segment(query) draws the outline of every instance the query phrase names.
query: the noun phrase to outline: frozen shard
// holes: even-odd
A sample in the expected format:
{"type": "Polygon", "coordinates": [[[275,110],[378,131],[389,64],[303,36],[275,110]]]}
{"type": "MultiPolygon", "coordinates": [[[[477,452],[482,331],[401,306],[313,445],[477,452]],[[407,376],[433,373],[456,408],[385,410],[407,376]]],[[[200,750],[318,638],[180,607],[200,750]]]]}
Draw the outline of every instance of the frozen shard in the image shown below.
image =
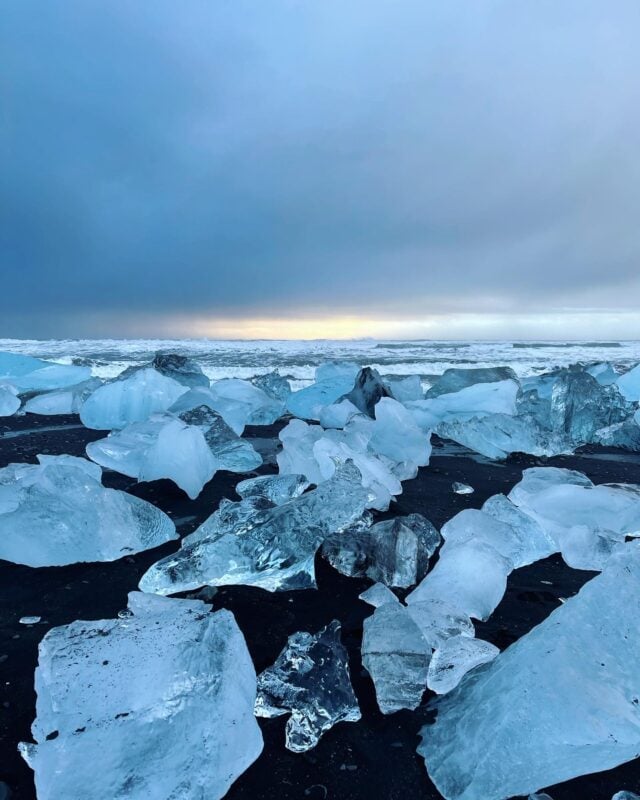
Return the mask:
{"type": "Polygon", "coordinates": [[[194,800],[222,798],[236,778],[259,756],[264,743],[254,715],[257,677],[242,634],[229,610],[210,613],[210,606],[200,601],[175,600],[134,592],[129,595],[129,613],[117,619],[76,622],[50,630],[39,645],[39,664],[35,676],[37,716],[31,729],[36,743],[21,743],[21,753],[34,771],[38,800],[102,800],[125,797],[129,800],[194,800]]]}
{"type": "Polygon", "coordinates": [[[22,393],[63,389],[74,386],[91,378],[91,369],[87,367],[64,365],[46,362],[42,362],[44,366],[11,379],[11,383],[22,393]]]}
{"type": "Polygon", "coordinates": [[[86,427],[100,430],[121,429],[132,423],[145,421],[154,413],[165,411],[183,394],[188,391],[186,387],[174,380],[161,374],[154,369],[139,369],[123,380],[116,380],[100,387],[87,398],[80,411],[80,419],[86,427]]]}
{"type": "Polygon", "coordinates": [[[616,385],[626,400],[636,402],[640,401],[640,363],[633,367],[633,368],[617,378],[616,385]]]}
{"type": "Polygon", "coordinates": [[[357,533],[350,531],[329,536],[322,545],[322,554],[342,574],[353,577],[366,577],[389,586],[404,588],[414,585],[426,575],[430,559],[440,542],[440,535],[433,525],[419,513],[380,522],[357,533]]]}
{"type": "Polygon", "coordinates": [[[597,430],[593,436],[592,441],[607,447],[613,447],[635,452],[640,452],[640,413],[636,412],[634,416],[624,422],[605,427],[597,430]]]}
{"type": "Polygon", "coordinates": [[[415,709],[420,703],[427,684],[428,669],[432,652],[432,645],[425,637],[405,606],[391,600],[376,607],[374,614],[364,620],[362,647],[362,663],[369,673],[374,684],[378,706],[383,714],[390,714],[402,709],[415,709]]]}
{"type": "Polygon", "coordinates": [[[419,375],[386,375],[382,377],[392,397],[402,403],[423,399],[424,393],[419,375]]]}
{"type": "Polygon", "coordinates": [[[239,503],[225,503],[192,534],[184,538],[180,550],[153,565],[142,577],[139,587],[144,591],[168,594],[192,590],[205,585],[253,585],[272,591],[315,587],[314,556],[321,543],[329,534],[343,530],[361,518],[371,496],[361,485],[358,470],[350,463],[337,468],[334,477],[316,488],[277,507],[264,498],[251,497],[239,503]]]}
{"type": "Polygon", "coordinates": [[[464,495],[468,495],[473,493],[474,489],[470,485],[460,482],[453,482],[452,487],[453,492],[457,494],[464,495]]]}
{"type": "Polygon", "coordinates": [[[407,407],[422,430],[432,430],[441,423],[456,420],[463,421],[492,414],[514,416],[517,410],[517,400],[520,388],[518,382],[512,379],[491,383],[480,383],[463,388],[453,393],[406,403],[407,407]]]}
{"type": "Polygon", "coordinates": [[[437,701],[437,721],[421,730],[423,741],[419,748],[431,778],[446,800],[499,800],[527,794],[583,774],[609,769],[637,757],[640,750],[640,674],[632,666],[640,649],[640,543],[631,543],[609,561],[606,568],[529,633],[505,650],[491,663],[473,672],[451,693],[437,701]]]}
{"type": "Polygon", "coordinates": [[[0,386],[0,417],[11,416],[20,408],[21,402],[17,396],[18,392],[12,385],[5,384],[0,386]]]}
{"type": "Polygon", "coordinates": [[[264,392],[271,398],[284,402],[286,401],[291,393],[291,389],[289,381],[284,377],[280,375],[279,371],[276,370],[269,373],[253,377],[250,382],[264,392]]]}
{"type": "Polygon", "coordinates": [[[478,666],[492,661],[499,653],[499,649],[489,642],[463,635],[458,635],[446,639],[433,653],[429,667],[427,679],[427,684],[430,689],[438,694],[446,694],[456,687],[467,673],[478,666]]]}
{"type": "Polygon", "coordinates": [[[275,505],[281,505],[301,495],[310,485],[303,475],[293,474],[285,474],[283,475],[266,475],[248,479],[238,483],[235,488],[236,493],[243,499],[251,497],[264,498],[275,505]]]}
{"type": "Polygon", "coordinates": [[[453,368],[447,369],[437,381],[426,392],[426,398],[434,398],[446,394],[456,393],[464,389],[484,383],[495,383],[511,380],[517,382],[517,377],[514,371],[509,367],[491,367],[487,368],[473,368],[467,369],[453,368]]]}
{"type": "Polygon", "coordinates": [[[43,415],[77,414],[88,397],[102,385],[102,381],[96,377],[66,389],[48,392],[31,397],[25,402],[24,411],[28,413],[43,415]]]}
{"type": "Polygon", "coordinates": [[[298,632],[289,637],[287,644],[273,665],[258,676],[258,691],[255,707],[256,716],[273,717],[291,713],[286,726],[286,747],[294,752],[303,752],[315,747],[322,735],[337,723],[343,721],[358,721],[362,716],[351,684],[347,652],[340,640],[340,623],[335,620],[317,634],[298,632]]]}
{"type": "Polygon", "coordinates": [[[375,583],[362,593],[359,595],[359,599],[375,608],[390,602],[395,603],[399,603],[400,602],[394,593],[385,585],[381,583],[375,583]]]}
{"type": "Polygon", "coordinates": [[[155,547],[177,537],[174,524],[168,516],[151,504],[127,493],[102,487],[100,467],[83,459],[66,456],[39,456],[40,464],[12,464],[0,470],[0,558],[34,567],[55,566],[80,562],[110,561],[155,547]]]}
{"type": "Polygon", "coordinates": [[[375,417],[375,405],[384,397],[390,397],[390,393],[376,369],[365,367],[359,371],[356,377],[354,386],[349,393],[345,394],[344,399],[348,400],[361,412],[371,417],[375,417]]]}

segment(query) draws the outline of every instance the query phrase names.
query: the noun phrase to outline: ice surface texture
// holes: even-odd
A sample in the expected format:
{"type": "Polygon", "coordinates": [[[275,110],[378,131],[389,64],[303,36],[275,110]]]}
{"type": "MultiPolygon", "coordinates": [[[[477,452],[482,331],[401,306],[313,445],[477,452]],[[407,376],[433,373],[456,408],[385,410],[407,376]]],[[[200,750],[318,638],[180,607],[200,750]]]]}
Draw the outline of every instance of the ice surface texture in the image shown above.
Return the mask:
{"type": "Polygon", "coordinates": [[[290,636],[286,646],[274,664],[258,676],[258,691],[255,710],[257,716],[272,717],[292,713],[286,725],[286,747],[295,752],[302,752],[313,748],[318,742],[322,734],[341,721],[358,721],[361,717],[358,703],[352,688],[348,664],[348,654],[340,640],[340,623],[335,620],[317,634],[298,632],[290,636]]]}
{"type": "Polygon", "coordinates": [[[34,567],[63,565],[79,562],[110,561],[155,547],[177,537],[174,524],[168,516],[151,504],[127,493],[102,487],[100,467],[86,460],[69,456],[39,456],[40,465],[12,464],[0,470],[0,558],[34,567]]]}
{"type": "Polygon", "coordinates": [[[370,498],[369,494],[360,484],[360,476],[353,464],[346,464],[336,470],[334,477],[313,490],[280,505],[275,505],[263,497],[250,497],[238,503],[223,501],[218,510],[192,534],[184,538],[180,551],[155,563],[143,576],[140,583],[141,590],[166,594],[190,590],[205,585],[254,585],[271,591],[315,587],[314,556],[321,543],[328,535],[345,529],[361,518],[370,498]]]}
{"type": "Polygon", "coordinates": [[[17,396],[18,390],[11,385],[6,384],[4,385],[0,385],[0,417],[11,416],[20,408],[21,402],[17,396]]]}
{"type": "Polygon", "coordinates": [[[257,758],[262,749],[262,737],[253,713],[256,691],[256,676],[243,636],[230,612],[223,610],[211,615],[209,606],[199,601],[175,600],[132,592],[129,596],[129,615],[114,620],[80,621],[50,630],[41,642],[36,673],[37,715],[32,731],[36,744],[21,744],[22,753],[34,771],[39,800],[196,800],[222,798],[234,780],[257,758]]]}
{"type": "Polygon", "coordinates": [[[422,728],[423,742],[419,748],[433,782],[447,800],[496,800],[529,793],[576,776],[610,768],[637,757],[640,750],[640,675],[634,667],[640,647],[640,543],[632,543],[610,560],[602,574],[587,583],[582,590],[489,664],[465,678],[458,688],[437,703],[438,714],[435,724],[422,728]]]}

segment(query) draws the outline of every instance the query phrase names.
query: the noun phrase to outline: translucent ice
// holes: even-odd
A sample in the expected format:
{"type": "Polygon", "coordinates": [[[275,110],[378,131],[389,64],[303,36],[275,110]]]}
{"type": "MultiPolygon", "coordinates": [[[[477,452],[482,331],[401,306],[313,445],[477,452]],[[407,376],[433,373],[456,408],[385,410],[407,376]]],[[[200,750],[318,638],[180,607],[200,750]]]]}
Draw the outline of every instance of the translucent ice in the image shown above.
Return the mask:
{"type": "Polygon", "coordinates": [[[353,387],[353,379],[345,380],[344,376],[339,375],[333,378],[319,381],[291,394],[286,402],[287,410],[293,415],[302,419],[319,420],[323,407],[335,403],[353,387]]]}
{"type": "Polygon", "coordinates": [[[232,403],[238,403],[245,407],[246,413],[244,421],[244,425],[272,425],[284,412],[284,402],[269,395],[260,388],[249,381],[237,379],[222,379],[211,384],[211,392],[215,399],[232,403]]]}
{"type": "Polygon", "coordinates": [[[0,386],[0,417],[11,416],[20,408],[21,402],[17,396],[18,392],[12,385],[5,384],[0,386]]]}
{"type": "Polygon", "coordinates": [[[331,535],[323,544],[322,553],[333,566],[344,575],[356,577],[368,577],[373,580],[391,586],[406,588],[415,584],[423,578],[428,569],[429,560],[440,543],[440,535],[433,525],[419,513],[380,522],[357,533],[350,531],[331,535]]]}
{"type": "Polygon", "coordinates": [[[359,409],[348,399],[343,399],[338,402],[322,407],[319,413],[319,419],[320,423],[323,428],[344,428],[351,418],[360,413],[359,409]]]}
{"type": "Polygon", "coordinates": [[[619,791],[612,796],[612,800],[640,800],[640,796],[632,792],[628,791],[619,791]]]}
{"type": "Polygon", "coordinates": [[[430,689],[438,694],[446,694],[456,687],[468,672],[478,666],[493,660],[500,652],[498,648],[488,642],[463,635],[457,635],[447,639],[434,651],[429,667],[427,679],[427,684],[430,689]]]}
{"type": "Polygon", "coordinates": [[[243,499],[251,497],[264,498],[275,505],[281,505],[301,495],[310,485],[303,475],[290,474],[282,475],[264,475],[242,481],[237,484],[235,488],[236,493],[243,499]]]}
{"type": "Polygon", "coordinates": [[[11,383],[22,393],[29,392],[38,392],[68,388],[91,378],[91,369],[87,367],[44,363],[43,367],[11,379],[11,383]]]}
{"type": "Polygon", "coordinates": [[[375,414],[375,407],[379,400],[384,397],[389,397],[390,393],[377,370],[370,367],[365,367],[359,371],[356,377],[354,385],[350,392],[345,395],[344,399],[348,400],[361,412],[373,418],[375,414]]]}
{"type": "Polygon", "coordinates": [[[463,543],[444,547],[435,566],[406,599],[409,604],[430,600],[438,600],[458,613],[481,620],[488,619],[504,595],[507,577],[513,568],[512,562],[486,542],[471,540],[463,543]]]}
{"type": "Polygon", "coordinates": [[[100,467],[84,460],[66,456],[41,458],[42,465],[12,464],[0,470],[0,558],[31,566],[52,566],[79,562],[110,561],[155,547],[177,537],[174,525],[167,516],[153,505],[124,492],[103,488],[100,479],[100,467]]]}
{"type": "Polygon", "coordinates": [[[626,545],[624,552],[613,557],[600,575],[589,582],[538,626],[504,651],[493,662],[469,675],[454,692],[438,700],[436,724],[422,728],[423,741],[419,749],[433,782],[446,800],[499,800],[521,795],[591,772],[609,769],[636,757],[640,751],[640,676],[633,666],[640,648],[640,591],[640,549],[637,543],[626,545]]]}
{"type": "Polygon", "coordinates": [[[24,411],[28,413],[45,415],[78,414],[80,409],[87,398],[103,384],[98,378],[92,378],[68,389],[49,392],[33,396],[25,402],[24,411]]]}
{"type": "Polygon", "coordinates": [[[514,371],[508,367],[491,367],[487,368],[473,368],[469,369],[451,368],[446,370],[442,375],[428,390],[426,394],[426,398],[434,398],[444,394],[456,393],[469,387],[484,383],[496,383],[511,380],[517,382],[517,377],[514,371]]]}
{"type": "Polygon", "coordinates": [[[139,584],[142,590],[165,594],[191,590],[204,585],[254,585],[271,591],[315,587],[314,556],[321,543],[329,534],[346,529],[361,517],[370,499],[369,493],[361,486],[359,473],[353,465],[347,464],[337,469],[333,478],[320,484],[317,488],[278,506],[273,506],[267,499],[251,497],[241,502],[224,504],[192,534],[184,538],[180,550],[156,563],[143,576],[139,584]]]}
{"type": "Polygon", "coordinates": [[[397,401],[390,398],[382,398],[375,407],[375,422],[370,428],[371,433],[368,445],[369,450],[388,459],[395,464],[395,471],[402,481],[416,476],[418,467],[428,465],[431,452],[430,436],[425,434],[417,424],[409,411],[397,401]]]}
{"type": "Polygon", "coordinates": [[[472,494],[474,491],[473,487],[467,484],[459,482],[454,482],[452,485],[453,492],[457,494],[464,495],[472,494]]]}
{"type": "Polygon", "coordinates": [[[131,376],[123,380],[117,380],[100,387],[85,401],[80,411],[80,418],[85,426],[98,430],[121,429],[131,423],[145,421],[154,413],[167,410],[181,395],[187,392],[187,388],[171,378],[166,377],[155,370],[149,368],[135,371],[131,376]]]}
{"type": "Polygon", "coordinates": [[[49,363],[32,357],[9,352],[0,352],[0,381],[7,380],[9,383],[14,378],[25,375],[48,365],[49,363]]]}
{"type": "Polygon", "coordinates": [[[258,675],[258,692],[255,707],[256,716],[271,717],[292,713],[286,725],[286,747],[295,752],[303,752],[315,747],[322,735],[337,723],[343,721],[357,721],[362,717],[351,683],[348,662],[348,654],[340,640],[340,623],[335,620],[315,635],[305,632],[293,633],[274,665],[258,675]]]}
{"type": "Polygon", "coordinates": [[[402,403],[423,399],[424,395],[419,375],[385,375],[383,379],[393,398],[402,403]]]}
{"type": "Polygon", "coordinates": [[[247,420],[251,414],[251,407],[244,403],[227,399],[214,394],[211,390],[201,387],[196,387],[184,393],[170,406],[169,411],[177,415],[182,415],[186,412],[203,407],[207,407],[219,414],[230,428],[240,437],[243,433],[247,420]]]}
{"type": "Polygon", "coordinates": [[[407,608],[399,603],[387,602],[377,607],[374,613],[364,621],[362,645],[362,662],[373,680],[378,706],[383,714],[390,714],[402,709],[414,709],[419,705],[426,687],[428,670],[432,652],[432,647],[408,612],[407,608]]]}
{"type": "Polygon", "coordinates": [[[514,415],[517,409],[516,404],[520,385],[512,379],[502,381],[491,383],[480,383],[463,388],[453,394],[442,394],[432,398],[406,403],[407,407],[423,430],[433,429],[440,423],[455,420],[466,420],[491,414],[514,415]]]}
{"type": "Polygon", "coordinates": [[[487,499],[482,507],[482,512],[512,527],[514,537],[518,542],[517,548],[513,552],[515,567],[523,566],[545,558],[557,551],[557,546],[555,541],[537,521],[522,510],[504,495],[498,494],[487,499]]]}
{"type": "Polygon", "coordinates": [[[289,381],[284,377],[280,375],[279,371],[276,370],[272,372],[251,378],[251,383],[256,386],[272,398],[281,401],[285,403],[291,393],[291,389],[289,381]]]}
{"type": "Polygon", "coordinates": [[[637,421],[638,417],[637,411],[635,416],[624,422],[605,427],[595,432],[592,438],[593,442],[605,446],[618,448],[635,452],[640,452],[640,426],[637,421]]]}
{"type": "Polygon", "coordinates": [[[75,622],[49,631],[39,646],[39,665],[36,671],[37,717],[31,728],[36,744],[21,744],[21,752],[35,772],[38,800],[104,800],[111,797],[144,800],[222,798],[236,778],[257,758],[262,749],[262,737],[253,713],[256,691],[256,676],[243,636],[230,612],[223,610],[211,615],[210,606],[200,601],[175,600],[132,592],[129,596],[129,614],[117,619],[75,622]]]}

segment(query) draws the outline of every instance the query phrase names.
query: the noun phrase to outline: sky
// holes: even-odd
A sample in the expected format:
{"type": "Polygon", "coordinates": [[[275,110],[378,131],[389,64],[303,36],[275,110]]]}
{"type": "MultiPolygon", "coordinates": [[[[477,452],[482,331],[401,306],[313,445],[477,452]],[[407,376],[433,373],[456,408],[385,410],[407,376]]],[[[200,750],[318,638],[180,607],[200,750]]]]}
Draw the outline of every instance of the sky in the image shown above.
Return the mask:
{"type": "Polygon", "coordinates": [[[0,30],[0,226],[0,337],[202,336],[232,338],[640,338],[640,4],[635,0],[440,0],[321,0],[170,0],[4,0],[0,30]]]}

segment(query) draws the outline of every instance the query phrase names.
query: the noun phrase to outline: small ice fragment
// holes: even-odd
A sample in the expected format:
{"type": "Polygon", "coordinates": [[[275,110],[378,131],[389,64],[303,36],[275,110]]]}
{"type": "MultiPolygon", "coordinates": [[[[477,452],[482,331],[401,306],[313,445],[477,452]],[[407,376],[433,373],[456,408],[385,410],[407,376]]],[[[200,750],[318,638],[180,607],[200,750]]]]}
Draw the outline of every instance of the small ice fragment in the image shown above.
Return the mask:
{"type": "Polygon", "coordinates": [[[474,488],[467,484],[459,482],[453,482],[452,487],[454,493],[462,495],[466,495],[474,493],[474,488]]]}
{"type": "Polygon", "coordinates": [[[19,619],[20,624],[29,625],[38,624],[41,620],[41,616],[24,616],[19,619]]]}
{"type": "Polygon", "coordinates": [[[630,791],[624,790],[615,793],[612,797],[612,800],[640,800],[640,795],[634,793],[630,791]]]}
{"type": "Polygon", "coordinates": [[[256,716],[273,717],[291,712],[291,716],[286,725],[286,747],[294,752],[304,752],[314,747],[325,732],[340,721],[357,721],[362,717],[351,683],[348,662],[348,654],[340,639],[340,623],[335,620],[317,634],[298,632],[289,637],[287,644],[273,665],[258,676],[258,691],[255,707],[256,716]]]}
{"type": "Polygon", "coordinates": [[[0,417],[5,417],[13,415],[20,407],[21,403],[20,399],[17,397],[18,391],[13,385],[5,384],[0,386],[0,417]]]}
{"type": "Polygon", "coordinates": [[[439,694],[446,694],[458,685],[466,673],[478,666],[487,663],[495,658],[500,652],[498,648],[488,642],[463,635],[458,635],[445,640],[434,652],[429,666],[427,685],[433,691],[439,694]]]}
{"type": "Polygon", "coordinates": [[[383,605],[387,603],[398,603],[400,602],[394,593],[387,586],[382,583],[376,583],[359,595],[359,599],[375,608],[383,605]]]}

